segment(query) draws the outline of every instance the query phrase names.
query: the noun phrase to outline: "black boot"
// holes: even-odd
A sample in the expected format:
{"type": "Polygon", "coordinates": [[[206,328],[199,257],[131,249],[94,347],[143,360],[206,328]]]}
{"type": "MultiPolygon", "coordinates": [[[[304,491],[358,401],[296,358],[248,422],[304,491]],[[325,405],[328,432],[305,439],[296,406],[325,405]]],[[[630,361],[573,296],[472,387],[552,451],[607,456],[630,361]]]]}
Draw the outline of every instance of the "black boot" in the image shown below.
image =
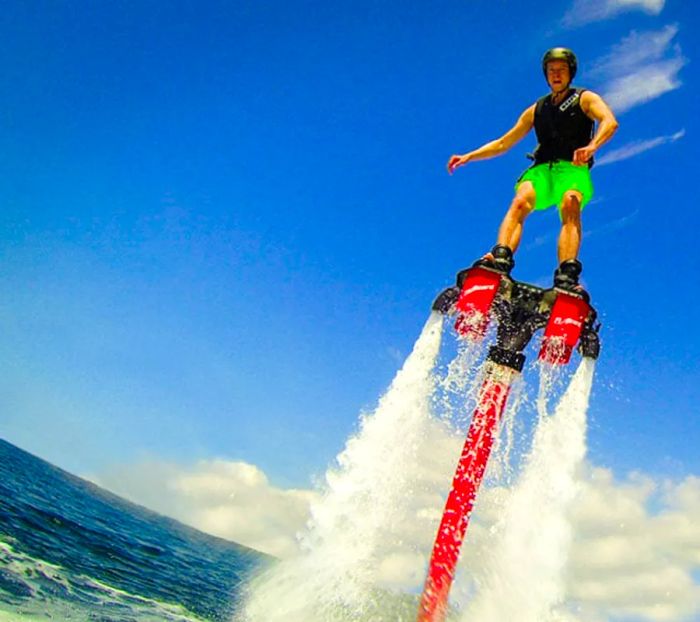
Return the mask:
{"type": "Polygon", "coordinates": [[[488,255],[474,263],[475,266],[483,266],[495,269],[505,274],[509,275],[515,264],[512,250],[506,246],[496,244],[488,255]]]}
{"type": "Polygon", "coordinates": [[[582,264],[576,259],[564,260],[555,271],[554,276],[554,286],[563,289],[574,291],[580,291],[579,279],[582,269],[582,264]]]}

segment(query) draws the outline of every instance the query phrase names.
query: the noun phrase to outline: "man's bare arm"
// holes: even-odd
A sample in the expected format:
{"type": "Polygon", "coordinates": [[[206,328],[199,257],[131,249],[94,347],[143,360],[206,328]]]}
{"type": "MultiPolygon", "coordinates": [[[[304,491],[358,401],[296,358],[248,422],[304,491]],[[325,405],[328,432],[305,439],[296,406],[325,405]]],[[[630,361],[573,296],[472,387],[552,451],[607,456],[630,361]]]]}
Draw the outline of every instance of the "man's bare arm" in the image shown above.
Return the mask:
{"type": "Polygon", "coordinates": [[[598,127],[593,138],[588,145],[576,150],[573,157],[573,164],[578,165],[586,164],[593,156],[596,151],[614,135],[619,125],[612,111],[601,97],[592,91],[585,91],[581,96],[581,107],[584,113],[598,123],[598,127]]]}
{"type": "Polygon", "coordinates": [[[532,128],[534,124],[534,118],[535,106],[534,104],[523,112],[514,126],[505,134],[499,138],[488,143],[471,152],[461,155],[453,155],[448,162],[447,168],[450,174],[459,167],[471,161],[486,159],[501,155],[509,150],[523,138],[532,128]]]}

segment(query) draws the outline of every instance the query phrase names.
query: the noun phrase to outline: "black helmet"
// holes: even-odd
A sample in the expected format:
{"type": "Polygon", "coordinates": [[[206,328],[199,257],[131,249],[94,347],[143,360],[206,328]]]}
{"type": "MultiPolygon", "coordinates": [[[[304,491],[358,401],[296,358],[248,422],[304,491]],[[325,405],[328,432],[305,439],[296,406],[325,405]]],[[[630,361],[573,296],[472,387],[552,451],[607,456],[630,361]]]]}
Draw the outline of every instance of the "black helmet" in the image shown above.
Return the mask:
{"type": "Polygon", "coordinates": [[[547,50],[542,59],[542,67],[546,78],[547,75],[546,66],[548,62],[555,60],[562,60],[568,63],[570,74],[570,78],[573,82],[577,69],[577,59],[572,50],[562,47],[556,47],[547,50]]]}

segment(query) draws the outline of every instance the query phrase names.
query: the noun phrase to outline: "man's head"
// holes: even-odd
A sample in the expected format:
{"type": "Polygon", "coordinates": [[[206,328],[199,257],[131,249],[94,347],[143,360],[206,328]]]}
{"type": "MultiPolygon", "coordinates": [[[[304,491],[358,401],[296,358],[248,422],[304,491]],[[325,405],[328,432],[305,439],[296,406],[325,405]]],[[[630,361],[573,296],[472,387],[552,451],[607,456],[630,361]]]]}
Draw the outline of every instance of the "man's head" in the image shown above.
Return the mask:
{"type": "Polygon", "coordinates": [[[554,93],[558,93],[567,89],[574,78],[577,70],[577,60],[575,55],[570,49],[558,47],[547,51],[543,57],[542,62],[543,71],[549,85],[554,93]]]}

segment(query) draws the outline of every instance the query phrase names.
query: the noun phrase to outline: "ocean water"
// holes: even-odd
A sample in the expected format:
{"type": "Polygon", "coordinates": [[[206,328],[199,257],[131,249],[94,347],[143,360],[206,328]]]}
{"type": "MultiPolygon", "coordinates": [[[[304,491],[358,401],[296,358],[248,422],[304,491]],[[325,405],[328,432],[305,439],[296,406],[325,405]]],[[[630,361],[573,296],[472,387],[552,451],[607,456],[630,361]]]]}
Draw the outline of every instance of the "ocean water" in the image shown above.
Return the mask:
{"type": "Polygon", "coordinates": [[[130,503],[27,453],[0,439],[0,620],[43,620],[104,622],[207,621],[230,621],[239,603],[241,587],[255,570],[271,563],[271,558],[246,547],[207,535],[130,503]]]}

